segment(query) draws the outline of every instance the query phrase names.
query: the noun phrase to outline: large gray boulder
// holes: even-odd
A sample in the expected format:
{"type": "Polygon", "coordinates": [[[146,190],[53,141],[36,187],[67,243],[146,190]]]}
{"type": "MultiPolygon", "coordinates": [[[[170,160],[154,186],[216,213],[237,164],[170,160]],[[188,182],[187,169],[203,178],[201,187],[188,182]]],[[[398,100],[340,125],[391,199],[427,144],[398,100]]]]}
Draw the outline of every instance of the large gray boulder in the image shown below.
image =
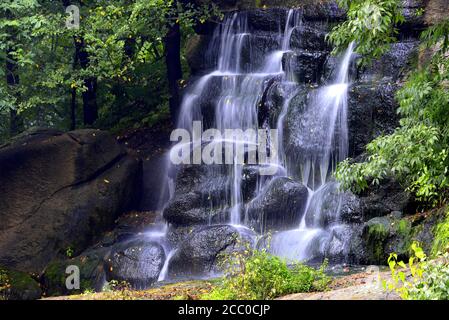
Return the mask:
{"type": "Polygon", "coordinates": [[[140,161],[130,157],[111,135],[106,132],[95,130],[79,130],[66,133],[53,130],[37,129],[18,136],[10,143],[0,147],[0,219],[0,265],[24,271],[40,273],[49,262],[59,255],[64,255],[68,247],[76,254],[88,247],[98,234],[112,226],[116,218],[122,213],[138,203],[140,179],[140,161]]]}
{"type": "Polygon", "coordinates": [[[159,244],[154,242],[141,239],[122,243],[115,245],[110,255],[106,260],[106,270],[107,280],[125,281],[137,288],[144,288],[157,281],[164,264],[166,257],[163,247],[159,244]]]}
{"type": "Polygon", "coordinates": [[[193,276],[203,276],[220,271],[220,261],[226,258],[226,255],[239,250],[246,250],[247,244],[251,247],[254,243],[255,235],[249,229],[241,229],[228,225],[216,225],[214,226],[208,226],[200,227],[192,231],[179,245],[169,264],[168,274],[170,278],[193,276]]]}
{"type": "MultiPolygon", "coordinates": [[[[177,167],[175,195],[166,206],[163,213],[164,218],[170,223],[179,226],[186,226],[195,225],[213,222],[216,223],[223,223],[229,220],[230,193],[232,180],[229,176],[233,166],[219,165],[186,165],[177,167]]],[[[244,166],[242,177],[242,195],[243,199],[249,199],[254,195],[259,177],[257,166],[244,166]]]]}
{"type": "Polygon", "coordinates": [[[399,117],[396,111],[398,106],[395,100],[395,95],[398,85],[388,81],[371,82],[373,81],[360,81],[353,84],[349,90],[348,107],[348,126],[349,130],[348,134],[349,142],[349,156],[356,157],[363,153],[367,144],[380,135],[392,133],[395,128],[399,126],[399,117]]]}
{"type": "Polygon", "coordinates": [[[280,230],[289,229],[296,225],[299,226],[302,215],[306,206],[309,193],[307,187],[300,183],[285,177],[281,177],[273,179],[264,191],[261,194],[248,204],[246,219],[250,226],[259,232],[264,232],[270,230],[280,230]]]}

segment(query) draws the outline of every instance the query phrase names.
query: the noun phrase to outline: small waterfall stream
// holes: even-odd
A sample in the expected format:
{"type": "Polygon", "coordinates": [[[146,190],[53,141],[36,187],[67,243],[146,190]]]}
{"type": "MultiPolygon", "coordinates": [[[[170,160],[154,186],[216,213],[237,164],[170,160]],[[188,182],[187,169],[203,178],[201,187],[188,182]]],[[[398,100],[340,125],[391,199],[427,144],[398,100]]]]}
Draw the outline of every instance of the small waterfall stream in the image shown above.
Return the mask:
{"type": "MultiPolygon", "coordinates": [[[[192,132],[192,121],[201,121],[204,128],[215,128],[221,131],[228,129],[257,129],[264,125],[268,130],[270,125],[259,123],[258,113],[262,98],[274,81],[278,86],[282,99],[279,113],[274,125],[278,129],[279,151],[279,161],[275,164],[279,169],[274,177],[258,177],[256,197],[248,202],[243,198],[242,183],[245,166],[237,163],[219,168],[214,165],[206,168],[208,175],[212,178],[225,172],[228,189],[226,195],[220,199],[222,209],[228,208],[230,213],[228,223],[240,229],[250,227],[247,211],[248,205],[254,200],[262,197],[270,184],[278,177],[300,177],[300,182],[307,187],[309,194],[304,212],[297,213],[301,218],[299,224],[287,230],[278,231],[273,234],[270,249],[272,253],[290,259],[306,261],[323,256],[333,230],[339,227],[338,216],[341,200],[338,194],[338,184],[332,180],[332,172],[337,162],[347,157],[348,149],[346,109],[348,84],[348,71],[353,50],[352,44],[342,59],[333,83],[309,92],[305,111],[299,127],[302,153],[290,158],[285,149],[285,124],[292,101],[302,87],[295,79],[295,75],[290,69],[292,53],[290,46],[292,35],[302,24],[302,10],[289,10],[284,25],[279,27],[277,38],[278,48],[265,56],[260,63],[260,57],[243,58],[242,53],[243,49],[251,45],[251,33],[246,12],[234,13],[226,16],[222,24],[217,27],[213,36],[209,51],[216,55],[216,69],[201,77],[188,87],[183,98],[179,119],[178,128],[184,128],[192,132]]],[[[166,279],[169,261],[177,248],[165,249],[168,258],[158,280],[166,279]]],[[[246,145],[246,152],[253,142],[244,135],[243,140],[234,142],[246,145]]],[[[174,171],[169,164],[168,171],[174,171]]],[[[171,174],[170,181],[176,175],[171,174]]],[[[174,196],[171,190],[170,197],[174,196]]]]}

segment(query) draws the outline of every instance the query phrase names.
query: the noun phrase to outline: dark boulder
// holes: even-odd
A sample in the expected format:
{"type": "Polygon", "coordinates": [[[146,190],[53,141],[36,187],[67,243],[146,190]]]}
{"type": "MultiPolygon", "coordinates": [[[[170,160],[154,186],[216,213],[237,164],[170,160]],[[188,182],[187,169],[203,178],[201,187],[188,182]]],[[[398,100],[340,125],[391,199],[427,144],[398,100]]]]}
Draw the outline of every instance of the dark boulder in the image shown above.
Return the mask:
{"type": "Polygon", "coordinates": [[[412,239],[414,238],[410,221],[406,218],[402,218],[396,214],[391,214],[384,217],[377,217],[370,220],[363,225],[362,238],[365,249],[365,254],[359,258],[363,264],[386,264],[390,253],[397,253],[399,261],[407,259],[409,255],[409,251],[412,239]]]}
{"type": "Polygon", "coordinates": [[[387,79],[394,82],[402,79],[409,68],[413,58],[416,54],[419,43],[418,41],[403,41],[391,44],[390,48],[382,57],[371,62],[369,65],[358,70],[358,79],[374,81],[376,80],[387,79]]]}
{"type": "Polygon", "coordinates": [[[349,192],[344,192],[339,196],[341,196],[340,211],[340,218],[342,222],[349,223],[361,223],[363,220],[363,211],[359,197],[348,191],[349,192]]]}
{"type": "Polygon", "coordinates": [[[107,247],[111,246],[116,243],[128,240],[133,237],[137,234],[142,233],[146,231],[162,220],[159,212],[152,211],[148,212],[142,212],[132,211],[121,216],[116,220],[114,229],[106,233],[102,238],[100,242],[101,246],[107,247]]]}
{"type": "MultiPolygon", "coordinates": [[[[222,165],[185,165],[178,168],[174,198],[170,200],[164,210],[163,215],[168,222],[178,226],[187,226],[213,222],[218,223],[226,222],[229,218],[230,194],[232,179],[229,179],[229,170],[232,170],[232,166],[222,165]]],[[[242,186],[243,190],[242,196],[246,199],[250,198],[254,193],[257,183],[257,169],[250,166],[245,166],[243,170],[242,186]]]]}
{"type": "Polygon", "coordinates": [[[0,147],[0,182],[0,218],[2,222],[0,226],[0,264],[10,268],[39,273],[52,260],[59,254],[63,255],[67,248],[72,248],[77,254],[88,247],[98,234],[112,226],[116,218],[127,209],[138,204],[140,180],[140,162],[128,156],[112,136],[106,132],[95,130],[81,130],[64,133],[52,130],[39,129],[27,132],[16,138],[11,143],[0,147]]]}
{"type": "Polygon", "coordinates": [[[237,250],[246,250],[245,242],[252,246],[254,242],[255,235],[248,229],[238,229],[232,226],[226,225],[217,225],[213,226],[207,226],[196,229],[187,236],[181,243],[170,261],[168,272],[170,278],[193,276],[203,276],[220,271],[220,262],[227,255],[237,250]]]}
{"type": "Polygon", "coordinates": [[[305,19],[308,20],[338,21],[345,19],[346,15],[346,9],[340,8],[335,0],[327,0],[321,1],[307,0],[302,4],[303,14],[305,19]]]}
{"type": "Polygon", "coordinates": [[[120,243],[114,246],[110,255],[106,260],[106,275],[108,281],[114,280],[121,281],[125,281],[136,288],[143,288],[147,287],[158,280],[159,275],[162,269],[166,258],[164,250],[162,246],[155,242],[150,242],[143,240],[136,240],[120,243]]]}
{"type": "Polygon", "coordinates": [[[291,41],[290,45],[293,50],[320,51],[326,51],[328,52],[332,50],[332,48],[326,39],[326,34],[329,32],[327,24],[320,24],[307,22],[293,30],[292,35],[291,41]]]}
{"type": "Polygon", "coordinates": [[[281,8],[273,8],[266,10],[256,9],[247,11],[247,16],[249,28],[252,30],[265,31],[274,31],[279,30],[285,26],[288,10],[281,8]]]}
{"type": "Polygon", "coordinates": [[[177,194],[175,198],[169,202],[163,213],[164,219],[168,222],[178,226],[195,225],[210,222],[217,222],[221,221],[223,222],[227,221],[228,211],[225,207],[224,209],[218,208],[212,208],[208,207],[207,202],[202,200],[200,193],[191,192],[184,194],[177,194]]]}
{"type": "Polygon", "coordinates": [[[326,247],[324,256],[328,259],[330,263],[334,264],[347,262],[350,253],[351,243],[353,241],[354,233],[354,226],[349,224],[341,224],[330,228],[329,233],[329,240],[326,247]]]}
{"type": "Polygon", "coordinates": [[[406,191],[404,189],[399,183],[391,179],[386,179],[378,185],[370,186],[363,194],[359,196],[360,204],[364,219],[366,221],[374,217],[381,217],[389,214],[393,212],[415,213],[416,204],[413,195],[406,191]]]}
{"type": "Polygon", "coordinates": [[[365,146],[375,138],[383,134],[391,134],[393,130],[399,126],[399,117],[396,111],[398,106],[395,100],[395,93],[398,88],[396,84],[389,82],[356,82],[350,87],[348,100],[349,156],[356,157],[365,151],[365,146]]]}
{"type": "Polygon", "coordinates": [[[320,51],[312,51],[300,50],[291,54],[284,56],[284,70],[290,70],[294,75],[297,81],[301,83],[314,84],[318,83],[322,78],[322,76],[326,60],[329,53],[320,51]]]}
{"type": "Polygon", "coordinates": [[[339,183],[331,182],[324,185],[314,192],[310,198],[308,208],[305,219],[306,225],[312,228],[326,228],[331,225],[337,224],[341,221],[350,223],[362,221],[362,212],[360,201],[356,196],[349,192],[342,192],[339,188],[339,183]]]}
{"type": "Polygon", "coordinates": [[[300,221],[306,205],[309,192],[305,186],[288,178],[280,177],[272,180],[266,188],[254,199],[248,205],[245,219],[247,219],[248,224],[258,232],[262,232],[270,230],[284,230],[290,228],[295,225],[299,226],[300,221]]]}

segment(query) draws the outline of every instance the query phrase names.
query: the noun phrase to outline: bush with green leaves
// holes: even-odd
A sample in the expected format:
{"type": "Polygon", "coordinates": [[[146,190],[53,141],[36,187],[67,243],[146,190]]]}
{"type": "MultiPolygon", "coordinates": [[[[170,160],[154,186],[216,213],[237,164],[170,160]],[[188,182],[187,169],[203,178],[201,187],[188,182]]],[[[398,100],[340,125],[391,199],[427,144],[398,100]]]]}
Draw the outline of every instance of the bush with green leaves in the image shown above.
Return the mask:
{"type": "MultiPolygon", "coordinates": [[[[166,37],[172,25],[180,25],[183,48],[188,36],[192,34],[194,25],[203,23],[213,16],[221,16],[216,6],[211,3],[195,6],[193,1],[153,0],[118,0],[72,1],[65,2],[78,6],[80,10],[80,28],[65,28],[66,17],[64,1],[36,0],[0,1],[0,99],[0,144],[13,132],[9,132],[11,111],[19,113],[22,122],[20,130],[33,126],[48,126],[65,130],[72,126],[71,120],[75,120],[76,127],[82,126],[83,105],[84,101],[82,94],[88,90],[85,79],[96,78],[95,94],[100,114],[95,127],[106,129],[113,128],[119,130],[135,126],[151,126],[153,122],[168,118],[167,106],[169,97],[164,48],[166,37]],[[13,75],[16,80],[14,84],[7,82],[7,74],[13,75]],[[82,63],[80,49],[88,58],[88,64],[82,63]],[[76,111],[73,115],[71,107],[74,103],[76,111]],[[8,70],[6,61],[12,65],[8,70]]],[[[188,71],[184,47],[181,56],[184,71],[188,71]]]]}
{"type": "Polygon", "coordinates": [[[433,51],[432,58],[421,68],[411,73],[403,86],[397,93],[396,97],[399,104],[398,112],[401,117],[400,126],[391,134],[378,137],[367,146],[367,161],[359,163],[353,163],[349,160],[342,162],[337,168],[336,177],[345,189],[351,189],[356,192],[360,192],[368,187],[369,183],[377,184],[385,177],[395,177],[406,188],[415,194],[418,199],[433,205],[446,201],[449,187],[449,147],[449,50],[448,43],[449,25],[447,21],[430,28],[422,34],[424,49],[433,51]]]}
{"type": "Polygon", "coordinates": [[[260,250],[248,249],[241,252],[235,252],[227,256],[223,261],[225,266],[224,276],[220,284],[211,292],[203,296],[202,299],[221,300],[260,300],[273,299],[280,296],[292,293],[318,291],[325,291],[331,279],[325,274],[326,262],[318,269],[313,268],[296,262],[290,265],[284,260],[276,256],[272,255],[265,250],[260,250]]]}
{"type": "Polygon", "coordinates": [[[370,59],[379,57],[388,50],[390,44],[396,40],[397,30],[396,26],[404,21],[400,5],[402,1],[394,0],[336,0],[340,7],[347,9],[347,19],[342,23],[334,27],[328,38],[335,48],[334,52],[339,52],[346,49],[351,42],[356,42],[356,52],[364,56],[360,61],[366,64],[370,59]]]}
{"type": "Polygon", "coordinates": [[[403,262],[397,260],[397,255],[392,253],[388,260],[392,275],[392,280],[388,282],[384,280],[384,287],[389,291],[394,291],[399,294],[402,299],[407,300],[449,300],[449,252],[439,254],[434,260],[428,260],[423,250],[418,243],[414,242],[411,247],[414,254],[409,259],[408,265],[403,262]]]}
{"type": "Polygon", "coordinates": [[[439,222],[433,229],[434,238],[433,241],[432,246],[432,250],[431,252],[433,256],[437,256],[445,252],[449,251],[449,212],[448,212],[442,221],[439,222]]]}

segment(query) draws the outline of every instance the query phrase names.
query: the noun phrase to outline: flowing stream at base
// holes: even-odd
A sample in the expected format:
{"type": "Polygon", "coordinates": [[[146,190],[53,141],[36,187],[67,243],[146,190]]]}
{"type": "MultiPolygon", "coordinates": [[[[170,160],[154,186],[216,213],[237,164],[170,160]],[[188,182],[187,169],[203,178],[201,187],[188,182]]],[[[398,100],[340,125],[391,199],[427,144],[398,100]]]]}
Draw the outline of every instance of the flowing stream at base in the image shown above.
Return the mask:
{"type": "MultiPolygon", "coordinates": [[[[216,69],[200,78],[187,89],[184,95],[179,118],[178,128],[184,128],[191,131],[193,121],[201,121],[204,128],[229,129],[258,129],[262,124],[258,123],[258,108],[264,95],[273,81],[277,82],[282,93],[282,106],[274,129],[278,129],[279,152],[278,173],[273,177],[259,177],[255,199],[263,195],[269,185],[277,177],[296,177],[308,188],[308,196],[304,211],[297,214],[301,217],[299,225],[292,225],[290,230],[274,232],[271,240],[270,251],[275,254],[293,260],[306,261],[323,256],[325,248],[329,243],[333,232],[340,227],[338,216],[341,200],[338,191],[338,184],[332,180],[332,173],[337,163],[347,157],[348,150],[347,113],[348,72],[353,51],[352,43],[341,59],[338,70],[334,70],[334,79],[332,83],[310,91],[302,120],[299,126],[300,145],[302,152],[291,157],[284,150],[285,123],[291,103],[301,86],[296,80],[294,73],[290,71],[290,59],[292,51],[290,45],[293,32],[302,25],[302,12],[298,10],[289,10],[284,25],[277,36],[278,49],[262,57],[242,57],[243,48],[250,45],[251,32],[248,26],[247,14],[243,12],[227,15],[222,24],[216,28],[209,50],[211,56],[217,63],[216,69]],[[204,114],[204,100],[208,100],[208,110],[213,116],[204,114]],[[214,97],[210,97],[210,89],[215,88],[214,97]]],[[[230,208],[229,224],[243,228],[248,228],[247,206],[254,200],[245,201],[242,195],[242,182],[244,165],[235,164],[225,168],[229,184],[228,197],[222,198],[223,206],[230,208]]],[[[176,249],[166,248],[167,260],[159,277],[159,281],[166,279],[168,264],[176,249]]],[[[151,239],[155,239],[166,230],[161,220],[160,229],[147,233],[151,239]]],[[[170,197],[173,197],[173,184],[177,182],[167,179],[166,184],[170,186],[170,197]]],[[[207,170],[212,178],[216,173],[214,167],[207,170]]],[[[249,139],[236,142],[250,145],[249,139]]]]}

